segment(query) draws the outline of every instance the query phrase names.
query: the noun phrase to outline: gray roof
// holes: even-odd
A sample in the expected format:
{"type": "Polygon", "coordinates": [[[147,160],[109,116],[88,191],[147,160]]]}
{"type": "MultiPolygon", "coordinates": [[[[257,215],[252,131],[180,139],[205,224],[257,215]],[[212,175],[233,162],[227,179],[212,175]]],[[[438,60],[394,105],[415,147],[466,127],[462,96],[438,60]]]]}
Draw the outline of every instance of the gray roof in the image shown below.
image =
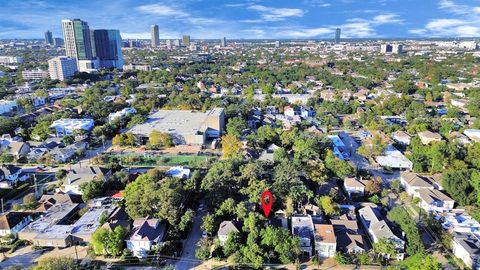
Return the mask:
{"type": "Polygon", "coordinates": [[[423,188],[418,190],[419,197],[424,201],[430,204],[436,201],[453,201],[453,199],[452,199],[440,191],[434,189],[434,190],[423,188]]]}
{"type": "Polygon", "coordinates": [[[422,187],[429,188],[433,188],[433,186],[426,180],[421,176],[416,173],[408,172],[402,172],[401,174],[401,178],[408,183],[409,186],[422,187]]]}
{"type": "Polygon", "coordinates": [[[224,221],[220,224],[219,229],[217,234],[220,236],[229,236],[227,235],[231,232],[239,232],[239,230],[233,221],[224,221]]]}
{"type": "Polygon", "coordinates": [[[472,233],[470,232],[454,232],[454,241],[460,244],[472,257],[476,256],[480,256],[480,241],[478,237],[472,233]]]}
{"type": "Polygon", "coordinates": [[[165,226],[162,224],[160,224],[158,219],[154,219],[142,218],[143,219],[138,219],[134,221],[132,230],[130,232],[129,240],[153,241],[159,240],[157,241],[162,241],[165,231],[165,226]]]}

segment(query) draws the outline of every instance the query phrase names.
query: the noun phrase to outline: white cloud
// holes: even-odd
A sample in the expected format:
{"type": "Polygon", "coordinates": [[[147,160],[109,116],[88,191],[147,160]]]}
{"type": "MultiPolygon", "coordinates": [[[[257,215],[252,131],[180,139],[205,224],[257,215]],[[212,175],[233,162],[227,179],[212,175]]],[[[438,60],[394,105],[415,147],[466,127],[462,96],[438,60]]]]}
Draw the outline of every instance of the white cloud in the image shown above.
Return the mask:
{"type": "Polygon", "coordinates": [[[301,9],[293,8],[277,8],[269,7],[261,5],[252,5],[247,8],[251,10],[257,11],[260,13],[261,19],[262,20],[245,20],[242,22],[257,22],[266,21],[270,22],[275,21],[281,21],[291,17],[301,17],[303,16],[305,12],[301,9]]]}
{"type": "Polygon", "coordinates": [[[455,16],[455,18],[439,18],[430,20],[422,29],[410,29],[410,33],[422,36],[443,37],[476,37],[480,36],[480,7],[458,4],[454,1],[450,0],[439,0],[438,7],[455,16]]]}
{"type": "Polygon", "coordinates": [[[185,17],[189,15],[188,13],[183,11],[177,7],[173,7],[165,5],[157,4],[153,4],[149,5],[144,5],[137,7],[137,10],[143,13],[152,14],[159,16],[172,17],[185,17]]]}
{"type": "Polygon", "coordinates": [[[319,28],[308,28],[292,30],[285,30],[277,32],[278,35],[282,37],[297,38],[306,38],[321,37],[325,37],[326,35],[330,35],[334,33],[336,29],[332,28],[321,27],[319,28]]]}

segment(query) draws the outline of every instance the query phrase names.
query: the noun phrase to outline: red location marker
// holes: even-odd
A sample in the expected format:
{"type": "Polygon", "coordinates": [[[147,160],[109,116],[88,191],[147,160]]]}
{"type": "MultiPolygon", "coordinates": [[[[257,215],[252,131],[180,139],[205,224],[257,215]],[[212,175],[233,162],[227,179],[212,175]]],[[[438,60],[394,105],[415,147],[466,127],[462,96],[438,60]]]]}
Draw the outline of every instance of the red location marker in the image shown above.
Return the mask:
{"type": "Polygon", "coordinates": [[[271,192],[267,190],[266,190],[262,193],[261,198],[261,202],[264,213],[267,218],[268,218],[273,202],[273,198],[271,192]],[[266,197],[268,197],[268,203],[265,202],[266,197]]]}

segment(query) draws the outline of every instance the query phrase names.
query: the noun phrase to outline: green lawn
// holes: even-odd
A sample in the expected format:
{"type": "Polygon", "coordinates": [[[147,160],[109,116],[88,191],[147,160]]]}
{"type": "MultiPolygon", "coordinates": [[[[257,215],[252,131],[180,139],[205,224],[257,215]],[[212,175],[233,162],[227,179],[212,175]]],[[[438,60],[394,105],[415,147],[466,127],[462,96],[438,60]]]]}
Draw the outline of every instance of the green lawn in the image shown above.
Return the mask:
{"type": "Polygon", "coordinates": [[[187,165],[200,164],[205,163],[216,158],[214,157],[201,156],[193,155],[166,155],[150,157],[145,157],[142,155],[129,154],[127,155],[108,155],[107,162],[118,162],[125,166],[172,166],[187,165]]]}

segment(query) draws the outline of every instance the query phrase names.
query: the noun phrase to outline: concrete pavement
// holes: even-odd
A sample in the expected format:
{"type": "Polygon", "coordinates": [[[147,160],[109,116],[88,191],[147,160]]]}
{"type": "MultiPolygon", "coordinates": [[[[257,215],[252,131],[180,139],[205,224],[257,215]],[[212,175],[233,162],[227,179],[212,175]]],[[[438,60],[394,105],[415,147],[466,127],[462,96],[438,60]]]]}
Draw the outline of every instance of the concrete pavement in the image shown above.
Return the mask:
{"type": "Polygon", "coordinates": [[[195,257],[195,251],[197,242],[201,239],[202,235],[202,231],[201,227],[203,218],[208,212],[204,209],[197,211],[192,228],[187,238],[184,242],[183,250],[182,255],[180,259],[175,261],[171,261],[166,265],[170,264],[174,266],[176,270],[186,270],[194,268],[201,266],[203,262],[195,257]]]}

